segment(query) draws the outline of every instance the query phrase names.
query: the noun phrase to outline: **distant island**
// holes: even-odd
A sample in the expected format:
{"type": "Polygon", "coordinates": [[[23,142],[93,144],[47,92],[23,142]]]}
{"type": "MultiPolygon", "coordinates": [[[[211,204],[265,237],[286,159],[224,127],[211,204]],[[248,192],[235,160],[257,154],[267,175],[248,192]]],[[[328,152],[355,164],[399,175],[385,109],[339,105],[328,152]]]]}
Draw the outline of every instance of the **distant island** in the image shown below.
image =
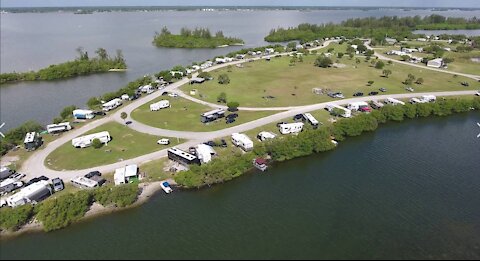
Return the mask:
{"type": "Polygon", "coordinates": [[[349,19],[338,24],[331,23],[318,25],[306,24],[301,24],[296,27],[272,29],[265,39],[268,42],[283,42],[297,40],[304,42],[312,41],[317,39],[336,36],[343,36],[349,38],[362,36],[371,38],[375,41],[380,41],[384,39],[386,35],[391,38],[402,40],[405,38],[411,38],[414,30],[439,30],[476,29],[480,29],[480,20],[476,18],[469,19],[454,17],[446,17],[434,14],[432,15],[423,17],[419,16],[407,17],[389,17],[373,18],[375,17],[349,19]]]}
{"type": "Polygon", "coordinates": [[[94,52],[98,55],[93,58],[89,57],[88,52],[79,47],[77,51],[80,55],[74,60],[59,64],[49,66],[38,71],[4,73],[0,74],[0,84],[21,81],[55,80],[90,74],[112,71],[118,71],[125,70],[127,66],[121,50],[117,50],[116,57],[110,57],[105,49],[99,48],[94,52]]]}
{"type": "Polygon", "coordinates": [[[181,48],[212,48],[223,47],[233,45],[242,45],[245,43],[242,39],[231,37],[225,37],[222,31],[219,31],[213,36],[208,28],[196,28],[193,30],[186,28],[182,28],[180,34],[176,35],[171,33],[166,27],[163,27],[160,33],[156,32],[153,42],[154,45],[158,47],[181,48]]]}

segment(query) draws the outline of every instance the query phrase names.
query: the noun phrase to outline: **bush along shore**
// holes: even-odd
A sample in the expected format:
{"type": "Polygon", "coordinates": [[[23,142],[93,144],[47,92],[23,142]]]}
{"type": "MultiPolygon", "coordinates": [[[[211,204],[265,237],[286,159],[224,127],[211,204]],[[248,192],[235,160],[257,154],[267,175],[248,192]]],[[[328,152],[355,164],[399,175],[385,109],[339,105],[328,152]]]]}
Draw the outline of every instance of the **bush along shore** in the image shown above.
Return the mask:
{"type": "Polygon", "coordinates": [[[295,136],[286,136],[262,143],[256,146],[252,153],[238,154],[232,157],[215,159],[211,163],[200,166],[193,166],[190,170],[178,173],[175,177],[175,181],[181,186],[187,188],[197,188],[227,181],[239,176],[247,172],[252,169],[252,160],[257,157],[270,157],[273,162],[279,162],[330,150],[334,149],[336,145],[330,140],[344,141],[347,137],[358,136],[364,132],[370,132],[376,130],[379,125],[390,121],[397,122],[407,119],[413,119],[418,117],[439,116],[446,116],[455,113],[467,112],[471,110],[480,110],[480,98],[477,97],[473,99],[462,98],[441,100],[434,103],[422,104],[407,104],[403,106],[398,106],[387,105],[380,109],[368,114],[360,114],[352,118],[344,119],[340,119],[331,126],[327,127],[321,127],[316,130],[307,128],[302,132],[295,136]]]}
{"type": "Polygon", "coordinates": [[[129,184],[114,187],[107,186],[92,190],[82,190],[74,193],[62,194],[58,197],[54,195],[42,202],[34,206],[29,204],[15,208],[4,208],[0,209],[0,233],[5,236],[12,235],[19,232],[25,232],[30,229],[40,230],[41,229],[46,232],[57,230],[68,226],[73,223],[78,221],[84,217],[88,211],[95,212],[91,214],[98,214],[126,208],[137,202],[143,201],[145,197],[140,192],[138,184],[129,184]],[[93,211],[93,204],[100,206],[101,210],[93,211]]]}
{"type": "Polygon", "coordinates": [[[163,27],[160,33],[155,34],[153,42],[155,46],[159,47],[180,48],[215,48],[224,46],[235,45],[242,45],[245,43],[242,39],[231,37],[225,37],[222,31],[219,31],[214,35],[211,34],[208,28],[197,28],[193,30],[186,28],[182,28],[180,34],[176,35],[171,33],[166,27],[163,27]]]}
{"type": "Polygon", "coordinates": [[[95,51],[97,55],[96,57],[90,58],[87,51],[84,51],[81,47],[77,49],[79,56],[74,60],[59,64],[49,66],[38,71],[33,71],[20,73],[16,72],[0,74],[0,84],[21,81],[29,81],[54,80],[68,78],[96,73],[107,72],[111,70],[123,70],[127,68],[126,62],[124,58],[121,50],[117,50],[116,57],[110,57],[105,49],[100,48],[95,51]]]}

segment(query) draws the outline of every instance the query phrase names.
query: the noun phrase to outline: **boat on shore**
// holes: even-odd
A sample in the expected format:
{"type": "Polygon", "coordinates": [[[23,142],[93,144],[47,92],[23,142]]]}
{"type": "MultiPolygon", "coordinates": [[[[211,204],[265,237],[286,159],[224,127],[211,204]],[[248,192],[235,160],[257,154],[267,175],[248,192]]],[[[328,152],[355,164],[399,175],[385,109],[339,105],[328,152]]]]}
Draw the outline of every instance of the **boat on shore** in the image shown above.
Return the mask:
{"type": "Polygon", "coordinates": [[[170,188],[170,184],[166,181],[162,182],[161,181],[160,185],[163,191],[167,194],[171,193],[173,191],[171,187],[170,188]]]}
{"type": "Polygon", "coordinates": [[[126,69],[110,69],[107,71],[112,72],[123,72],[128,70],[126,69]]]}
{"type": "Polygon", "coordinates": [[[258,169],[262,171],[266,171],[268,167],[267,164],[267,160],[262,158],[255,158],[253,161],[253,165],[258,169]]]}

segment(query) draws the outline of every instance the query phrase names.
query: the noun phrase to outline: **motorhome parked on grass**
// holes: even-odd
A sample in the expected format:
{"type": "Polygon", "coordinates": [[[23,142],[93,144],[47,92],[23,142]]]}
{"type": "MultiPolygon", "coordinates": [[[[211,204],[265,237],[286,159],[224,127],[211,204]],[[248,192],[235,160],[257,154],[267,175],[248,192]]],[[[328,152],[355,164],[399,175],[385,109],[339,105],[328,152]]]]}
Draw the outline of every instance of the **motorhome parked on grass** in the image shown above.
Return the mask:
{"type": "Polygon", "coordinates": [[[26,187],[22,189],[17,193],[11,196],[6,198],[6,202],[8,206],[12,207],[16,207],[24,205],[28,203],[36,204],[37,203],[51,195],[53,192],[51,187],[48,181],[41,180],[26,187]]]}
{"type": "Polygon", "coordinates": [[[109,111],[114,109],[122,105],[122,100],[118,98],[114,98],[116,99],[110,100],[110,101],[103,104],[102,105],[102,110],[105,111],[109,111]]]}
{"type": "Polygon", "coordinates": [[[333,109],[337,109],[341,111],[341,114],[339,116],[346,118],[350,118],[351,116],[351,110],[348,109],[338,105],[334,104],[327,104],[325,108],[328,111],[332,113],[335,110],[333,109]]]}
{"type": "Polygon", "coordinates": [[[279,129],[280,133],[285,135],[286,134],[298,133],[302,131],[303,129],[304,123],[302,122],[297,122],[295,123],[289,123],[281,124],[279,125],[279,129]]]}
{"type": "Polygon", "coordinates": [[[398,105],[405,105],[405,103],[399,100],[392,98],[387,98],[384,102],[385,104],[398,105]]]}
{"type": "Polygon", "coordinates": [[[165,108],[169,108],[170,106],[170,104],[168,100],[161,100],[161,101],[154,103],[150,105],[150,110],[153,111],[159,111],[161,109],[165,108]]]}
{"type": "Polygon", "coordinates": [[[91,146],[92,143],[94,139],[99,139],[100,141],[101,142],[105,144],[111,141],[111,137],[108,131],[105,131],[97,133],[79,137],[72,139],[72,145],[77,148],[85,148],[91,146]]]}
{"type": "Polygon", "coordinates": [[[71,130],[72,128],[70,124],[70,122],[62,122],[64,123],[54,124],[47,125],[47,132],[51,134],[53,133],[57,133],[71,130]]]}
{"type": "Polygon", "coordinates": [[[90,110],[77,109],[73,111],[73,115],[75,119],[93,119],[95,116],[94,112],[90,110]]]}
{"type": "Polygon", "coordinates": [[[238,133],[233,133],[231,136],[231,140],[234,145],[241,148],[245,151],[249,151],[253,149],[253,142],[249,137],[244,134],[238,133]]]}

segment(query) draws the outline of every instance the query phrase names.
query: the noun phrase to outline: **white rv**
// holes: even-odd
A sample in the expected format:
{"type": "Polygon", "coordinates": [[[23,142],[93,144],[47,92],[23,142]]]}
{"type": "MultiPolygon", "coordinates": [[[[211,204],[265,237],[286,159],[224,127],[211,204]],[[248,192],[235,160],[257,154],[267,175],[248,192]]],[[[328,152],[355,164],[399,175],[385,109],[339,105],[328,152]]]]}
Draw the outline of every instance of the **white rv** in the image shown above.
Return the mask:
{"type": "MultiPolygon", "coordinates": [[[[146,85],[139,87],[139,90],[144,93],[151,94],[149,93],[153,93],[154,89],[154,87],[149,84],[147,85],[146,85]]],[[[173,74],[172,76],[174,76],[173,74]]]]}
{"type": "Polygon", "coordinates": [[[50,184],[44,180],[40,181],[32,184],[22,189],[17,193],[5,199],[8,206],[12,207],[16,207],[30,203],[36,203],[51,195],[53,193],[50,184]]]}
{"type": "Polygon", "coordinates": [[[364,102],[352,102],[347,105],[347,109],[356,111],[360,109],[362,107],[366,107],[364,106],[368,107],[368,103],[364,102]]]}
{"type": "Polygon", "coordinates": [[[411,98],[410,101],[411,104],[415,104],[425,103],[429,102],[422,99],[417,98],[413,97],[415,98],[411,98]]]}
{"type": "Polygon", "coordinates": [[[200,144],[195,147],[196,155],[200,160],[201,164],[204,164],[209,162],[212,160],[212,156],[214,156],[216,155],[216,151],[211,146],[204,144],[200,144]]]}
{"type": "Polygon", "coordinates": [[[427,102],[435,102],[436,100],[436,96],[432,95],[424,95],[420,98],[423,100],[427,102]]]}
{"type": "Polygon", "coordinates": [[[249,137],[244,134],[238,133],[233,133],[231,136],[231,140],[234,145],[241,148],[245,151],[249,151],[253,149],[253,142],[249,137]]]}
{"type": "Polygon", "coordinates": [[[303,116],[304,120],[311,124],[314,129],[315,129],[319,126],[319,122],[318,121],[314,116],[309,113],[304,113],[303,116]]]}
{"type": "Polygon", "coordinates": [[[150,110],[153,111],[159,111],[161,109],[170,107],[170,104],[168,100],[162,100],[156,103],[151,104],[150,106],[150,110]]]}
{"type": "Polygon", "coordinates": [[[260,141],[264,141],[269,139],[273,139],[277,136],[273,133],[271,132],[267,132],[264,131],[260,132],[257,136],[257,137],[260,141]]]}
{"type": "Polygon", "coordinates": [[[386,104],[396,105],[400,104],[401,105],[405,105],[405,103],[396,99],[392,98],[388,98],[383,102],[386,104]]]}
{"type": "Polygon", "coordinates": [[[91,146],[92,143],[94,139],[98,139],[103,143],[108,143],[111,139],[111,137],[108,131],[105,131],[97,133],[79,137],[72,139],[72,145],[77,148],[85,148],[91,146]]]}
{"type": "Polygon", "coordinates": [[[116,98],[112,100],[103,104],[102,103],[102,107],[103,111],[109,111],[114,109],[122,105],[122,100],[118,98],[116,98]]]}
{"type": "Polygon", "coordinates": [[[75,119],[91,119],[95,117],[95,116],[94,112],[90,110],[77,109],[73,111],[73,115],[75,119]]]}
{"type": "Polygon", "coordinates": [[[302,122],[297,122],[295,123],[289,123],[281,124],[279,125],[279,129],[280,133],[286,135],[284,134],[298,133],[302,131],[303,129],[304,123],[302,122]]]}
{"type": "Polygon", "coordinates": [[[350,118],[351,116],[351,110],[348,109],[338,105],[334,104],[327,104],[325,108],[327,110],[330,112],[332,112],[334,108],[336,108],[340,110],[342,110],[342,114],[340,116],[344,117],[345,118],[350,118]]]}
{"type": "Polygon", "coordinates": [[[54,124],[47,125],[47,132],[51,134],[52,133],[56,133],[61,132],[68,131],[72,129],[69,122],[62,122],[64,123],[54,124]]]}
{"type": "Polygon", "coordinates": [[[79,188],[94,188],[99,186],[99,184],[97,181],[81,176],[79,176],[72,179],[71,178],[71,183],[75,186],[79,188]]]}

